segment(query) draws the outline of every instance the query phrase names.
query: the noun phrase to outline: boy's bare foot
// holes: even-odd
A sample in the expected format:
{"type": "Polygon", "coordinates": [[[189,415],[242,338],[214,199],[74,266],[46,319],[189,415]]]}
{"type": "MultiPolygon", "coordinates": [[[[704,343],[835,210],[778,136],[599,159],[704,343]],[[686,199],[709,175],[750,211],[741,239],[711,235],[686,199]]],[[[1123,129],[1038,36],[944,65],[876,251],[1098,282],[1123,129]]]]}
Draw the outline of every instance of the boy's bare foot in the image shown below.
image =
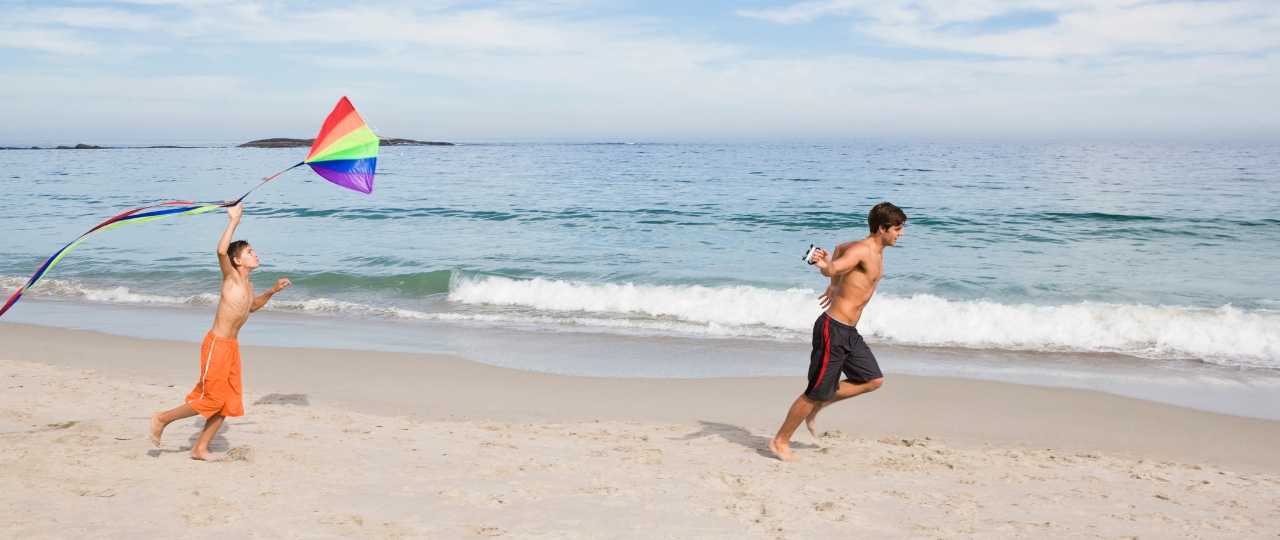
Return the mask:
{"type": "Polygon", "coordinates": [[[148,437],[151,442],[158,448],[161,444],[161,439],[163,431],[166,426],[161,420],[160,417],[162,413],[156,412],[151,418],[148,437]]]}
{"type": "Polygon", "coordinates": [[[825,406],[825,402],[816,404],[811,412],[806,416],[805,421],[806,427],[813,437],[817,438],[816,429],[816,418],[820,410],[825,406]]]}
{"type": "Polygon", "coordinates": [[[191,458],[196,460],[209,461],[215,461],[213,454],[206,449],[201,449],[193,448],[191,451],[191,458]]]}
{"type": "Polygon", "coordinates": [[[789,442],[779,442],[776,438],[770,440],[769,447],[770,451],[781,460],[785,462],[796,462],[801,461],[789,450],[789,442]]]}

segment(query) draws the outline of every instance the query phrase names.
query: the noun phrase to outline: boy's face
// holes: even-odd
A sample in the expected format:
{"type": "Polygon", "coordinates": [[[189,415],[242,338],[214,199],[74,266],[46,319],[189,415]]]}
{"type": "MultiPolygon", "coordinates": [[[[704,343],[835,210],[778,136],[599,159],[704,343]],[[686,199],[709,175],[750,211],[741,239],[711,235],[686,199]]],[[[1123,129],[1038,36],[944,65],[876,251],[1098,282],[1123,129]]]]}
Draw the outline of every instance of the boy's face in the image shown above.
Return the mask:
{"type": "Polygon", "coordinates": [[[898,240],[904,233],[904,225],[896,225],[898,226],[882,227],[879,234],[885,246],[895,246],[898,240]]]}
{"type": "Polygon", "coordinates": [[[258,257],[251,246],[246,246],[235,260],[239,266],[251,270],[258,268],[259,264],[258,257]]]}

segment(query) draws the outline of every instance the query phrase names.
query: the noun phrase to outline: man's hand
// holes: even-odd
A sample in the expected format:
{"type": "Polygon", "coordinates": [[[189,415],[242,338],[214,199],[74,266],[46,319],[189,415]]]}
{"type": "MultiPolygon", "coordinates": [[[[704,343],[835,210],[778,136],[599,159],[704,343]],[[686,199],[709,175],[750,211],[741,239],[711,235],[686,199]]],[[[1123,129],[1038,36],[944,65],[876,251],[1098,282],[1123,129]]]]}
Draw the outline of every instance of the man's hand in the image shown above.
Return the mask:
{"type": "Polygon", "coordinates": [[[237,203],[237,204],[227,207],[227,212],[231,220],[239,220],[242,216],[243,211],[243,207],[241,203],[237,203]]]}
{"type": "Polygon", "coordinates": [[[825,291],[818,298],[821,308],[825,310],[829,308],[833,300],[833,295],[835,291],[835,285],[829,285],[825,291]]]}
{"type": "Polygon", "coordinates": [[[830,265],[830,254],[821,248],[817,248],[813,257],[815,267],[816,265],[820,270],[824,270],[830,265]]]}
{"type": "Polygon", "coordinates": [[[281,291],[292,284],[288,278],[282,278],[277,281],[275,286],[271,288],[271,293],[276,293],[281,291]]]}

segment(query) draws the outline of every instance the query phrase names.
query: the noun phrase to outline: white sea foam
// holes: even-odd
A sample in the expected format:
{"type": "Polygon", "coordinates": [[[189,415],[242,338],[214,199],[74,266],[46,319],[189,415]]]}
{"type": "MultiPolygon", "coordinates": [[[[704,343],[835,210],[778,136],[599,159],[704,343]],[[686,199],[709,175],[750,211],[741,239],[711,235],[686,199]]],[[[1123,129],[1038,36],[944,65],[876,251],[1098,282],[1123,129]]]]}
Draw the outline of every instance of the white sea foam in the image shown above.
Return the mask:
{"type": "MultiPolygon", "coordinates": [[[[151,304],[214,304],[218,299],[217,295],[205,293],[188,296],[178,296],[160,295],[134,292],[125,287],[95,288],[74,280],[44,279],[23,297],[41,296],[50,297],[75,298],[103,302],[151,304]]],[[[0,289],[6,297],[27,283],[28,278],[0,277],[0,289]]]]}
{"type": "MultiPolygon", "coordinates": [[[[880,295],[871,300],[858,326],[863,335],[873,339],[911,345],[1026,350],[1116,352],[1151,357],[1199,358],[1223,364],[1244,364],[1265,367],[1280,367],[1280,312],[1265,310],[1241,310],[1227,305],[1216,309],[1087,303],[1053,306],[1002,304],[989,301],[950,301],[930,295],[899,297],[880,295]]],[[[742,329],[755,334],[770,334],[770,328],[795,337],[805,336],[819,312],[815,291],[800,288],[782,291],[743,286],[720,287],[617,284],[556,281],[542,279],[524,280],[490,277],[475,279],[455,279],[449,299],[463,304],[525,307],[540,311],[643,315],[719,327],[718,332],[729,336],[742,329]]]]}
{"type": "MultiPolygon", "coordinates": [[[[1220,364],[1280,368],[1280,310],[1241,310],[1231,306],[1209,309],[1170,306],[1088,303],[1053,306],[972,301],[950,301],[930,295],[903,297],[879,295],[868,305],[857,327],[870,340],[910,345],[1012,350],[1114,352],[1154,358],[1196,358],[1220,364]]],[[[607,331],[678,333],[718,337],[806,340],[820,310],[814,289],[774,290],[748,286],[650,285],[575,282],[542,279],[518,280],[498,277],[454,278],[448,298],[455,307],[436,312],[314,298],[301,300],[273,299],[268,309],[364,317],[522,324],[607,331]]],[[[66,297],[105,302],[144,304],[209,304],[217,301],[217,295],[170,296],[133,292],[124,287],[93,288],[72,280],[46,280],[30,295],[66,297]]],[[[12,291],[26,282],[24,278],[0,278],[0,287],[12,291]]]]}
{"type": "Polygon", "coordinates": [[[928,295],[917,295],[909,298],[877,297],[868,307],[859,328],[869,335],[912,345],[1035,350],[1069,350],[1115,352],[1154,357],[1194,357],[1226,364],[1240,363],[1266,367],[1280,367],[1280,312],[1265,310],[1241,310],[1228,305],[1215,309],[1200,309],[1183,307],[1085,303],[1056,306],[1013,305],[984,301],[954,302],[928,295]]]}
{"type": "Polygon", "coordinates": [[[684,321],[733,327],[762,326],[790,330],[803,330],[810,327],[819,311],[813,290],[804,289],[772,290],[747,286],[709,287],[694,285],[646,285],[573,282],[541,279],[517,280],[498,277],[488,277],[479,279],[459,278],[453,280],[448,299],[465,304],[528,307],[542,311],[639,314],[655,317],[669,317],[684,321]]]}

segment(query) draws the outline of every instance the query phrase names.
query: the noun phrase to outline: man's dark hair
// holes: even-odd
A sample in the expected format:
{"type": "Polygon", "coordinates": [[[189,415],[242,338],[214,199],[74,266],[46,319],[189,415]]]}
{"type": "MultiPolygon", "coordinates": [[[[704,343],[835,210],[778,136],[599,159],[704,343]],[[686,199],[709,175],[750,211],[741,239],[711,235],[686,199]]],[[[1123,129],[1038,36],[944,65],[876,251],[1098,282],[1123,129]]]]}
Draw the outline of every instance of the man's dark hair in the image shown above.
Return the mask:
{"type": "Polygon", "coordinates": [[[868,214],[868,223],[871,234],[877,233],[884,227],[894,227],[902,225],[907,221],[907,217],[901,209],[889,202],[883,202],[874,206],[868,214]]]}
{"type": "Polygon", "coordinates": [[[248,242],[244,240],[238,240],[231,243],[228,247],[227,254],[233,268],[237,268],[240,266],[234,261],[248,245],[249,246],[248,242]]]}

